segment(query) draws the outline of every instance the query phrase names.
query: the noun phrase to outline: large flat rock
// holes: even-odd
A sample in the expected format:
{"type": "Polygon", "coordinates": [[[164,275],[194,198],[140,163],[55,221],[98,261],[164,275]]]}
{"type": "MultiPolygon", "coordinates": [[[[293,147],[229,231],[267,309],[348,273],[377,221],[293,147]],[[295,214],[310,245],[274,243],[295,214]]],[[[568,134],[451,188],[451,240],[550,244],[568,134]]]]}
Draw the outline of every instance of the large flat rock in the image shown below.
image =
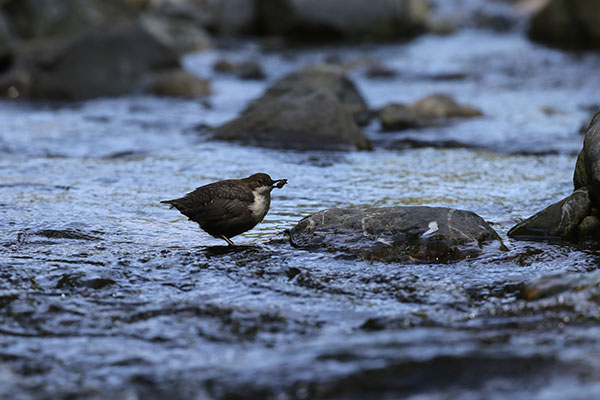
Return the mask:
{"type": "Polygon", "coordinates": [[[363,210],[334,208],[320,211],[303,219],[288,232],[290,243],[298,248],[345,252],[363,259],[390,262],[414,261],[444,263],[479,256],[484,244],[497,242],[499,248],[504,248],[497,233],[480,217],[473,212],[449,208],[418,206],[375,208],[363,210]]]}

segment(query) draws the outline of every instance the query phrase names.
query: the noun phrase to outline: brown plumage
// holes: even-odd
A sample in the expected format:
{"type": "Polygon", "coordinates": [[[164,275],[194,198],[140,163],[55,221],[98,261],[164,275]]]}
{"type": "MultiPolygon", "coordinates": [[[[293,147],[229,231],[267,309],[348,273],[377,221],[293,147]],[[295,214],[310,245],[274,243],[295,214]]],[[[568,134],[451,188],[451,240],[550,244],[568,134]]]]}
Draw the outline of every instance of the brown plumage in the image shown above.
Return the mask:
{"type": "Polygon", "coordinates": [[[172,200],[160,201],[177,209],[191,220],[197,222],[202,229],[214,237],[224,239],[230,246],[235,244],[229,239],[249,230],[261,222],[269,209],[270,203],[270,193],[273,188],[281,188],[287,183],[287,179],[272,180],[270,176],[264,173],[258,173],[246,178],[237,180],[233,179],[211,183],[200,187],[180,198],[172,200]]]}

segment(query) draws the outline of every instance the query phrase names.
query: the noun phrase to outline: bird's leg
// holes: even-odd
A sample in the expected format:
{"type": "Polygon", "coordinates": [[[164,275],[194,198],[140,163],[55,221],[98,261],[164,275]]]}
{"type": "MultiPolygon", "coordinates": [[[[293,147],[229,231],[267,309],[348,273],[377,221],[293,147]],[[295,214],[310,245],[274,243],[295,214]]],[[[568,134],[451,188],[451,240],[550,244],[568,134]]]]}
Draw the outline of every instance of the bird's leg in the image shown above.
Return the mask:
{"type": "Polygon", "coordinates": [[[218,237],[224,240],[231,246],[235,246],[235,245],[230,239],[223,235],[221,235],[218,237]]]}

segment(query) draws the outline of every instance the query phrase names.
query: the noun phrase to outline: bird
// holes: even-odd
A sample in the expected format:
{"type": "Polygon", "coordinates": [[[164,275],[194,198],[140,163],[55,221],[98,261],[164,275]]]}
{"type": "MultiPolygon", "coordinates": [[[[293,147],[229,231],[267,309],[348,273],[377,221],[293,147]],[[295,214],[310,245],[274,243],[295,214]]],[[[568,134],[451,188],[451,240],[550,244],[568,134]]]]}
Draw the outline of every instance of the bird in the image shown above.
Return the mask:
{"type": "Polygon", "coordinates": [[[273,180],[267,173],[256,173],[248,177],[241,179],[229,179],[211,183],[200,187],[180,198],[160,201],[178,210],[190,220],[198,223],[201,229],[214,237],[225,240],[230,247],[235,245],[231,238],[251,229],[261,222],[269,210],[271,197],[270,193],[275,188],[281,189],[287,183],[287,179],[273,180]]]}

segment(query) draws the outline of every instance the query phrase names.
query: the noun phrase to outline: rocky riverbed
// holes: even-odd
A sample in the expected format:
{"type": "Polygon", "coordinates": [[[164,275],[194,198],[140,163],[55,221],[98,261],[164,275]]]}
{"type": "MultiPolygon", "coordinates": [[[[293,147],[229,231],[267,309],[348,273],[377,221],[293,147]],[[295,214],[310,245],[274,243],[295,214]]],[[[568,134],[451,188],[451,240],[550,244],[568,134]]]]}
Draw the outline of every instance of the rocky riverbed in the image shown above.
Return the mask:
{"type": "MultiPolygon", "coordinates": [[[[136,94],[74,102],[7,100],[0,101],[0,361],[0,397],[17,399],[248,398],[292,399],[405,398],[596,398],[600,393],[599,250],[595,242],[517,241],[506,236],[513,225],[573,193],[573,171],[584,140],[578,130],[598,107],[600,57],[594,53],[567,53],[529,42],[517,20],[509,31],[469,25],[448,36],[426,34],[406,43],[266,49],[256,40],[227,41],[215,49],[186,55],[180,63],[190,74],[210,80],[212,95],[195,99],[136,94]],[[218,140],[213,131],[244,113],[249,104],[282,78],[309,65],[325,65],[344,71],[371,110],[366,120],[347,120],[368,140],[370,151],[297,150],[218,140]],[[471,256],[439,261],[414,257],[394,258],[360,257],[335,241],[295,243],[294,228],[304,217],[330,208],[349,209],[348,215],[370,215],[372,209],[426,206],[443,211],[469,210],[478,224],[500,235],[471,256]],[[260,171],[289,181],[283,189],[274,192],[270,211],[263,223],[236,239],[237,247],[227,247],[160,203],[214,180],[247,176],[260,171]],[[376,111],[391,103],[410,106],[438,92],[481,112],[473,118],[431,118],[394,130],[383,129],[376,111]],[[218,61],[259,63],[264,79],[245,79],[214,67],[218,61]],[[390,73],[372,74],[374,64],[390,73]]],[[[430,235],[437,230],[428,225],[414,235],[430,235]]],[[[396,237],[377,227],[385,242],[396,237]]]]}

